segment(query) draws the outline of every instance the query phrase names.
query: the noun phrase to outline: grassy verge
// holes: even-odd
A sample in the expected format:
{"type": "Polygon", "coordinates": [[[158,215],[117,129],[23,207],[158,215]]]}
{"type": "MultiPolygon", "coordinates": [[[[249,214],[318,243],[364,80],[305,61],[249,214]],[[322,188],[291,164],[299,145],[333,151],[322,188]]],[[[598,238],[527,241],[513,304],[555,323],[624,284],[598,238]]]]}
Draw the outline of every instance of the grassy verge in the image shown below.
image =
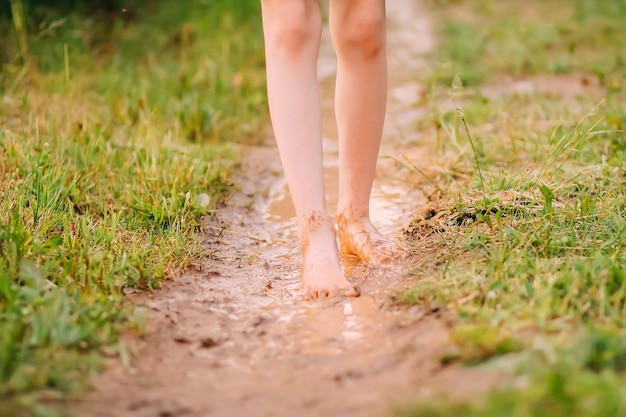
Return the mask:
{"type": "Polygon", "coordinates": [[[56,16],[51,12],[35,23],[29,10],[15,0],[12,20],[1,21],[2,31],[13,35],[0,41],[4,62],[0,76],[0,327],[0,416],[50,415],[65,396],[83,388],[88,377],[99,368],[101,355],[124,353],[117,336],[134,325],[132,314],[122,306],[123,288],[131,286],[142,288],[158,287],[160,280],[177,274],[203,253],[200,230],[201,218],[213,211],[228,188],[234,157],[229,142],[255,141],[264,123],[264,98],[263,60],[257,1],[250,0],[227,6],[221,2],[145,3],[144,9],[89,16],[78,14],[56,16]]]}
{"type": "Polygon", "coordinates": [[[626,4],[623,0],[499,2],[464,0],[433,3],[433,16],[439,27],[440,48],[427,82],[429,87],[422,104],[428,116],[417,126],[436,138],[432,148],[437,170],[415,164],[411,169],[433,200],[414,221],[408,234],[416,254],[424,259],[414,273],[421,276],[414,289],[398,295],[400,301],[447,311],[451,318],[451,334],[457,349],[442,355],[442,363],[488,366],[497,357],[515,352],[516,373],[508,385],[470,403],[410,406],[397,414],[404,416],[618,416],[626,412],[623,394],[626,387],[626,171],[626,26],[626,4]]]}

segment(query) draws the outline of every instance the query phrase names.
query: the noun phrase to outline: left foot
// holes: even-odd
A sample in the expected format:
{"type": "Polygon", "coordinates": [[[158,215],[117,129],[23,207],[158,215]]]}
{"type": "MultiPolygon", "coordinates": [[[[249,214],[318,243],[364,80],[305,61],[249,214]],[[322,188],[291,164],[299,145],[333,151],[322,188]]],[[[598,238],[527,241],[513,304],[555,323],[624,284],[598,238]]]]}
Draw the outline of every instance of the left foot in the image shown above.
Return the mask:
{"type": "Polygon", "coordinates": [[[347,216],[343,214],[338,214],[337,219],[338,231],[341,253],[355,255],[365,262],[384,263],[399,256],[404,252],[404,248],[385,237],[379,232],[367,217],[353,218],[347,216]]]}

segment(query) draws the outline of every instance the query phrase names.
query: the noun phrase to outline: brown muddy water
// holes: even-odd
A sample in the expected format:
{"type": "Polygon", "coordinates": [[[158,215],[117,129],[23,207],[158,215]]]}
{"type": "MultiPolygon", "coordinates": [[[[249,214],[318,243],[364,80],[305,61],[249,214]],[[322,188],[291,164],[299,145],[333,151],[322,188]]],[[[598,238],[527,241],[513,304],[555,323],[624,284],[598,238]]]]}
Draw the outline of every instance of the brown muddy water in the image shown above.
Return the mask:
{"type": "MultiPolygon", "coordinates": [[[[390,416],[397,405],[438,392],[450,393],[479,391],[489,382],[476,382],[474,372],[439,365],[439,359],[450,347],[445,322],[434,313],[417,307],[394,306],[391,300],[394,292],[419,278],[409,272],[411,259],[400,260],[384,267],[369,267],[348,256],[342,259],[346,272],[364,294],[359,298],[320,302],[301,301],[300,262],[293,211],[274,145],[242,148],[242,168],[238,183],[242,186],[206,228],[207,244],[213,255],[180,278],[166,284],[162,290],[128,295],[129,299],[148,320],[145,335],[139,340],[126,339],[129,356],[113,361],[106,372],[94,381],[92,393],[74,404],[73,415],[150,417],[181,416],[390,416]]],[[[418,207],[426,201],[421,189],[408,182],[394,159],[419,158],[427,152],[427,139],[411,129],[420,113],[415,107],[421,88],[415,75],[424,69],[423,55],[434,47],[428,18],[414,0],[389,0],[390,91],[387,121],[371,205],[372,219],[386,235],[399,237],[418,207]]],[[[326,31],[318,67],[324,95],[324,125],[325,173],[329,208],[334,211],[337,193],[337,144],[332,103],[335,57],[326,31]]]]}

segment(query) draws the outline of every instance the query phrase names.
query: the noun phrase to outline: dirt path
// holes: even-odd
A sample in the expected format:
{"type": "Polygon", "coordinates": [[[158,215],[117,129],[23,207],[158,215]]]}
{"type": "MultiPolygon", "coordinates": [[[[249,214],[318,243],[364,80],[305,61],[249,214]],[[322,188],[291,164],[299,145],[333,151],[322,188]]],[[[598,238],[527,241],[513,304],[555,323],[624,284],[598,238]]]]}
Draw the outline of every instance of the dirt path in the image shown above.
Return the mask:
{"type": "MultiPolygon", "coordinates": [[[[301,302],[295,223],[276,149],[270,146],[243,149],[243,167],[239,181],[241,189],[207,227],[207,243],[215,254],[199,268],[172,282],[161,291],[131,296],[136,304],[150,315],[145,338],[137,342],[136,355],[128,368],[115,363],[94,383],[94,393],[75,408],[75,416],[314,416],[325,415],[358,416],[389,416],[396,404],[441,390],[448,392],[481,388],[474,382],[464,385],[463,380],[473,375],[455,368],[442,369],[437,360],[449,345],[446,326],[435,314],[418,308],[395,308],[389,301],[394,291],[416,279],[408,274],[409,264],[371,269],[348,258],[343,260],[348,273],[359,283],[364,296],[331,304],[301,302]]],[[[412,0],[388,1],[391,87],[387,126],[381,155],[418,157],[425,150],[409,128],[420,114],[412,109],[421,88],[414,80],[424,64],[419,56],[433,47],[428,20],[412,0]]],[[[424,198],[421,191],[404,182],[392,159],[382,158],[372,200],[373,217],[384,233],[398,236],[424,198]]],[[[331,95],[335,63],[329,37],[325,32],[319,70],[324,91],[325,157],[330,209],[335,210],[337,146],[331,95]]]]}

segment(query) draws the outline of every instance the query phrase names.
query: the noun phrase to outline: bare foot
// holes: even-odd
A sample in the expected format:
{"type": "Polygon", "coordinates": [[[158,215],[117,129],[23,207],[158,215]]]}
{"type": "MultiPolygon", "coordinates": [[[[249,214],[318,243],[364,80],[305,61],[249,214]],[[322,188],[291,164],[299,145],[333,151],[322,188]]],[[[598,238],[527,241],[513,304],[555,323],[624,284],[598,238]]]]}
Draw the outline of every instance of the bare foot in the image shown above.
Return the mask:
{"type": "Polygon", "coordinates": [[[335,230],[329,217],[321,213],[315,212],[300,225],[301,234],[300,243],[304,257],[303,280],[303,299],[308,300],[343,296],[348,297],[355,297],[359,294],[346,278],[342,271],[337,251],[335,230]]]}
{"type": "Polygon", "coordinates": [[[398,256],[404,252],[404,248],[400,245],[385,237],[378,231],[368,218],[350,218],[343,214],[338,214],[337,219],[341,252],[347,254],[355,255],[365,262],[385,263],[398,256]]]}

